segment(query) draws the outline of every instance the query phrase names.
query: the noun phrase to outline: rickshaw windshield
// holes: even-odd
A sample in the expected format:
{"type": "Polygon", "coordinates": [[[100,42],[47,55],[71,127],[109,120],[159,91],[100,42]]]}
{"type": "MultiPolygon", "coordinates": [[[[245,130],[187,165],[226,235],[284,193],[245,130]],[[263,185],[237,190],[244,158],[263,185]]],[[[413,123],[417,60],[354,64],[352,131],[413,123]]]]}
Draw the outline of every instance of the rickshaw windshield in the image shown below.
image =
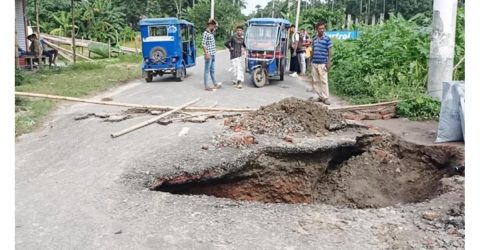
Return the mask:
{"type": "Polygon", "coordinates": [[[167,36],[167,26],[150,26],[148,29],[148,36],[152,37],[167,36]]]}
{"type": "Polygon", "coordinates": [[[278,30],[278,26],[253,25],[247,28],[246,41],[246,46],[248,50],[274,50],[277,44],[278,30]]]}

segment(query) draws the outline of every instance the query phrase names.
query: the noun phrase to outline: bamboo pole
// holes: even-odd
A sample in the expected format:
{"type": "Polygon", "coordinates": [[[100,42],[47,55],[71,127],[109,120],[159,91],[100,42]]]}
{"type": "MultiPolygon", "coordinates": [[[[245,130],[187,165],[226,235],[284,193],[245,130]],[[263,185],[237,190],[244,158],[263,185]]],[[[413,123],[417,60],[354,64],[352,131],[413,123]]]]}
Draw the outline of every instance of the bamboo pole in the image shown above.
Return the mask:
{"type": "MultiPolygon", "coordinates": [[[[122,107],[141,108],[147,109],[166,110],[170,110],[176,108],[175,106],[146,105],[126,103],[113,102],[99,101],[70,97],[62,96],[50,95],[34,93],[24,92],[15,92],[15,95],[20,96],[40,98],[54,99],[58,100],[78,102],[88,103],[101,105],[118,106],[122,107]]],[[[210,107],[191,107],[183,109],[186,111],[213,111],[236,112],[247,112],[254,111],[257,109],[237,108],[226,108],[216,107],[218,108],[210,107]]]]}
{"type": "Polygon", "coordinates": [[[339,107],[329,108],[329,110],[355,110],[367,108],[383,106],[393,105],[399,102],[398,100],[396,101],[385,102],[379,103],[369,104],[359,105],[355,105],[339,107]]]}
{"type": "Polygon", "coordinates": [[[200,99],[201,98],[196,98],[196,99],[184,104],[181,106],[173,109],[162,114],[157,117],[148,120],[141,123],[128,128],[117,133],[112,133],[110,137],[115,138],[133,131],[149,125],[154,123],[160,120],[161,119],[166,117],[193,104],[199,101],[200,99]]]}
{"type": "MultiPolygon", "coordinates": [[[[44,39],[44,42],[48,45],[58,50],[60,50],[67,53],[73,54],[73,52],[61,47],[49,42],[44,39]]],[[[93,60],[89,58],[79,54],[75,55],[77,56],[88,61],[93,61],[93,60]]]]}
{"type": "MultiPolygon", "coordinates": [[[[64,44],[71,45],[72,45],[72,43],[71,39],[63,37],[48,35],[50,34],[42,34],[42,37],[52,41],[64,44]]],[[[80,41],[76,41],[76,46],[84,47],[88,47],[88,43],[80,41]]]]}
{"type": "Polygon", "coordinates": [[[62,56],[62,57],[66,59],[70,62],[73,63],[72,57],[71,59],[68,55],[67,55],[61,51],[58,51],[58,54],[62,56]]]}
{"type": "MultiPolygon", "coordinates": [[[[72,41],[71,39],[59,36],[56,36],[48,34],[42,34],[42,37],[48,39],[52,41],[57,42],[64,44],[72,45],[72,41]]],[[[89,43],[94,42],[96,41],[81,39],[83,40],[75,39],[75,45],[78,47],[84,47],[88,48],[89,43]]],[[[139,49],[120,46],[120,49],[125,52],[130,53],[137,53],[139,49]]]]}

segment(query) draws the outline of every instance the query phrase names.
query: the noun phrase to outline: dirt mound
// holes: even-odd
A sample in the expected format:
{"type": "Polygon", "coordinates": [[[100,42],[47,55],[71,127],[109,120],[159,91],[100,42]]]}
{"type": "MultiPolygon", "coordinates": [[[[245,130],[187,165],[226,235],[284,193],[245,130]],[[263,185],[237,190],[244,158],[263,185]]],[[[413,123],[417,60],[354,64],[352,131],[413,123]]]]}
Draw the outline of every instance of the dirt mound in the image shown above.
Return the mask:
{"type": "Polygon", "coordinates": [[[283,138],[289,134],[293,133],[304,132],[314,134],[322,133],[329,130],[328,129],[331,124],[340,120],[339,116],[331,112],[324,106],[317,103],[307,101],[291,97],[293,98],[287,98],[275,103],[261,107],[256,111],[245,114],[239,117],[228,120],[225,124],[235,130],[247,130],[259,134],[267,134],[276,136],[283,138]]]}

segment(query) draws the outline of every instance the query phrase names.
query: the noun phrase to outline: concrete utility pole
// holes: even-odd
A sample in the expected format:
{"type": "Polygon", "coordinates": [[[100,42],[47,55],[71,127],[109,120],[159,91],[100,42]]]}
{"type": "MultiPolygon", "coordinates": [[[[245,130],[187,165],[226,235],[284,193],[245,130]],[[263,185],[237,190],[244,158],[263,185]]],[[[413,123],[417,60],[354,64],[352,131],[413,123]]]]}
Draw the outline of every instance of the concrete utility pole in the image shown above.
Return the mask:
{"type": "Polygon", "coordinates": [[[275,0],[273,0],[272,3],[272,18],[274,18],[275,6],[275,0]]]}
{"type": "Polygon", "coordinates": [[[442,96],[442,83],[446,81],[451,81],[453,77],[453,70],[454,56],[455,40],[456,18],[458,0],[434,0],[432,26],[430,54],[428,66],[428,84],[427,91],[430,96],[438,100],[440,100],[442,96]]]}
{"type": "Polygon", "coordinates": [[[215,1],[213,0],[211,0],[211,9],[210,18],[212,18],[213,20],[214,16],[214,9],[215,1]]]}
{"type": "Polygon", "coordinates": [[[299,20],[300,12],[301,0],[297,0],[297,9],[296,16],[295,27],[295,31],[298,31],[299,20]]]}

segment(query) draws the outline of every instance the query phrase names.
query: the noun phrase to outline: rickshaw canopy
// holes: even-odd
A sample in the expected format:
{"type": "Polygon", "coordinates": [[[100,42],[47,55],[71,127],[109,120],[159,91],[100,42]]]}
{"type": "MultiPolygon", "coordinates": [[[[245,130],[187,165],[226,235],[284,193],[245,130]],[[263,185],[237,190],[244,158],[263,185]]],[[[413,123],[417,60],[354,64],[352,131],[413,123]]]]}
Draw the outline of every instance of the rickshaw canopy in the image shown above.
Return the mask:
{"type": "Polygon", "coordinates": [[[140,26],[159,25],[164,25],[179,24],[183,24],[187,25],[194,26],[194,24],[185,20],[176,18],[148,18],[140,20],[139,25],[140,26]]]}
{"type": "Polygon", "coordinates": [[[282,24],[286,26],[288,28],[291,24],[288,20],[279,18],[253,18],[247,21],[247,25],[256,24],[282,24]]]}
{"type": "Polygon", "coordinates": [[[286,34],[285,31],[290,27],[290,23],[288,20],[279,18],[253,18],[247,21],[246,43],[247,50],[274,50],[282,37],[286,34]]]}

